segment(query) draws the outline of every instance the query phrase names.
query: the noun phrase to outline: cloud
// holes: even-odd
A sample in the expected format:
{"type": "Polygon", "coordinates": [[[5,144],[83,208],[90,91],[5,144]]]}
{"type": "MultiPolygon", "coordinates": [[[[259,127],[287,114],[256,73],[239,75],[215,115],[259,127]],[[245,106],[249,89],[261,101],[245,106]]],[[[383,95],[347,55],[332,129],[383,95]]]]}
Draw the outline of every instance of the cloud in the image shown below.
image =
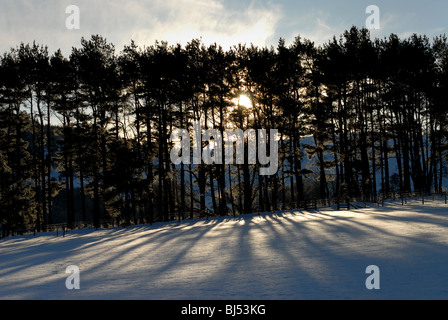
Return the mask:
{"type": "Polygon", "coordinates": [[[317,26],[321,29],[331,30],[333,29],[326,24],[326,23],[319,18],[317,18],[316,21],[317,26]]]}
{"type": "Polygon", "coordinates": [[[330,13],[314,9],[308,13],[301,16],[299,20],[300,24],[293,28],[294,32],[289,36],[293,40],[297,35],[304,39],[308,39],[312,41],[317,45],[320,45],[329,41],[335,36],[337,37],[347,29],[347,24],[342,20],[335,19],[330,13]]]}
{"type": "Polygon", "coordinates": [[[72,4],[73,0],[49,0],[43,1],[21,0],[2,0],[2,12],[0,12],[0,50],[5,51],[22,43],[32,43],[35,39],[37,43],[49,46],[51,52],[61,48],[66,56],[70,54],[71,48],[79,46],[81,37],[89,38],[93,34],[100,34],[115,45],[118,52],[133,39],[139,46],[152,45],[156,40],[185,44],[195,38],[202,38],[205,44],[216,43],[221,44],[226,49],[239,43],[253,43],[260,46],[267,45],[275,33],[277,23],[282,17],[282,9],[278,4],[253,0],[249,2],[244,0],[237,2],[221,0],[110,0],[106,1],[86,0],[77,0],[76,4],[80,9],[80,30],[68,30],[64,24],[68,16],[65,11],[66,7],[72,4]]]}
{"type": "MultiPolygon", "coordinates": [[[[158,16],[147,11],[145,15],[151,20],[140,24],[133,29],[132,36],[137,43],[152,43],[156,40],[165,40],[171,43],[180,43],[184,44],[194,38],[202,38],[203,42],[207,44],[216,43],[220,44],[226,49],[239,43],[253,43],[264,47],[275,33],[276,25],[281,17],[281,7],[272,4],[264,5],[251,3],[247,6],[229,7],[225,2],[216,0],[209,1],[183,0],[167,0],[157,5],[154,11],[166,13],[158,16]]],[[[136,11],[141,12],[146,11],[139,4],[135,3],[136,7],[141,7],[136,11]]],[[[142,15],[137,13],[137,18],[142,15]]]]}

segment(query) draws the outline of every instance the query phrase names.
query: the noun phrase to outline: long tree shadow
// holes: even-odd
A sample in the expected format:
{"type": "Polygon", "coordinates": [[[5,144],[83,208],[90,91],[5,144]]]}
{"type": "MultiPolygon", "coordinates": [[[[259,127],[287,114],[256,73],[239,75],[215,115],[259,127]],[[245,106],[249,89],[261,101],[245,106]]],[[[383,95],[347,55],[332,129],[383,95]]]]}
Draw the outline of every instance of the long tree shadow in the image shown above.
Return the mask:
{"type": "Polygon", "coordinates": [[[41,293],[53,291],[49,298],[91,298],[104,297],[114,299],[140,298],[149,299],[201,299],[205,297],[213,299],[328,299],[448,297],[441,284],[447,277],[443,272],[448,261],[447,219],[443,215],[445,208],[435,206],[425,208],[389,204],[385,207],[339,212],[319,211],[315,213],[299,212],[270,213],[175,223],[155,227],[139,226],[131,228],[69,233],[66,238],[19,238],[1,242],[0,261],[0,277],[9,287],[2,286],[0,297],[19,296],[30,298],[44,298],[41,293]],[[69,263],[81,266],[83,292],[68,293],[64,285],[64,270],[69,263]],[[365,288],[365,268],[372,264],[380,265],[386,288],[374,293],[365,288]],[[45,278],[34,282],[33,275],[45,278]]]}

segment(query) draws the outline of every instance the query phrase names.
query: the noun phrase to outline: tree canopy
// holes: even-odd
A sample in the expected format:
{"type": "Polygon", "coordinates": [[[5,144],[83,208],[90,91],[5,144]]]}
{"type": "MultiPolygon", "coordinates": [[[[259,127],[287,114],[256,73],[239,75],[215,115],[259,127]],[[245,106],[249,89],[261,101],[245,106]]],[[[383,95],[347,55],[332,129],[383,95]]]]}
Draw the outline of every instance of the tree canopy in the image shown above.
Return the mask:
{"type": "Polygon", "coordinates": [[[149,223],[214,215],[240,214],[281,209],[311,199],[361,197],[372,201],[381,193],[400,192],[441,192],[446,171],[448,127],[448,45],[446,35],[431,40],[416,34],[404,40],[393,34],[384,39],[371,39],[368,29],[354,27],[320,46],[298,36],[290,46],[281,38],[276,48],[250,46],[239,44],[226,51],[217,44],[206,46],[198,39],[191,40],[185,47],[159,42],[141,49],[132,42],[117,53],[115,46],[99,35],[81,41],[81,48],[74,48],[68,58],[59,51],[49,55],[47,47],[36,44],[23,44],[3,54],[0,61],[0,221],[4,233],[31,226],[44,231],[49,224],[63,221],[70,227],[78,221],[90,221],[98,228],[102,219],[127,223],[149,223]],[[223,135],[225,129],[277,129],[279,133],[279,168],[276,174],[266,177],[259,174],[260,164],[191,164],[173,164],[170,160],[171,134],[176,127],[192,131],[195,121],[204,129],[215,128],[223,135]],[[238,102],[243,95],[247,101],[244,106],[238,102]],[[65,214],[60,216],[61,200],[65,214]]]}

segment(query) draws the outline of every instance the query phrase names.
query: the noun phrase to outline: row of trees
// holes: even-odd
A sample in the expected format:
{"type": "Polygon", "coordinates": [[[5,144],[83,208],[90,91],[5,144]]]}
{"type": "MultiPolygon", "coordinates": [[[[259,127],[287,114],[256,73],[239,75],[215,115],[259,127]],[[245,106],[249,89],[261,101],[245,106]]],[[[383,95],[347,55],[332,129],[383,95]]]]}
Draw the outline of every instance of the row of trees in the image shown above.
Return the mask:
{"type": "Polygon", "coordinates": [[[349,197],[375,198],[378,192],[442,191],[447,149],[448,42],[445,36],[436,37],[431,43],[427,37],[415,35],[403,40],[392,34],[388,39],[371,39],[368,30],[354,27],[320,47],[298,36],[289,47],[282,38],[276,48],[248,46],[240,44],[226,51],[217,45],[204,46],[197,38],[184,46],[157,42],[150,47],[139,48],[133,42],[117,54],[113,45],[100,36],[82,39],[80,48],[74,48],[67,59],[59,50],[50,56],[45,46],[23,44],[2,55],[0,69],[0,220],[5,230],[34,225],[41,229],[54,222],[53,204],[57,193],[65,193],[67,224],[71,225],[78,219],[91,220],[98,227],[102,218],[120,217],[128,221],[149,223],[167,220],[208,214],[225,215],[277,209],[308,198],[349,197]],[[199,121],[203,129],[214,128],[222,132],[227,128],[278,129],[280,134],[279,149],[279,170],[275,176],[259,176],[259,164],[212,165],[173,164],[170,160],[170,135],[176,127],[192,130],[193,121],[199,121]],[[243,106],[238,103],[242,93],[251,99],[251,107],[243,106]],[[88,198],[94,199],[92,213],[85,207],[88,198]],[[79,202],[82,216],[76,217],[75,206],[79,202]]]}

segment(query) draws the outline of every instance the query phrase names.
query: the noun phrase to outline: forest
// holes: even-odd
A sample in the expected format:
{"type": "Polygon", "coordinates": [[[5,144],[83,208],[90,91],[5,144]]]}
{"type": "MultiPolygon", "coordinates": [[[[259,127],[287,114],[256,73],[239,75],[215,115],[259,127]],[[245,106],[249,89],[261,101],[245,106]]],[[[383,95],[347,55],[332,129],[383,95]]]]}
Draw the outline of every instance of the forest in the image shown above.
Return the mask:
{"type": "Polygon", "coordinates": [[[227,50],[216,44],[207,46],[199,39],[193,39],[184,46],[159,42],[140,48],[132,41],[119,51],[100,34],[81,39],[81,45],[66,58],[59,50],[51,54],[45,45],[23,43],[3,54],[0,61],[0,222],[3,234],[32,227],[40,231],[57,222],[63,222],[70,228],[80,221],[90,221],[94,227],[100,227],[105,220],[131,224],[214,216],[235,215],[292,208],[307,199],[358,198],[374,201],[381,194],[414,192],[427,193],[444,191],[443,182],[447,175],[448,145],[448,43],[445,34],[433,39],[416,34],[401,40],[395,33],[384,39],[372,39],[368,29],[354,27],[320,46],[298,36],[289,46],[280,38],[276,47],[237,44],[227,50]],[[259,175],[261,165],[247,162],[230,164],[175,164],[170,160],[171,134],[177,128],[193,131],[193,123],[199,123],[203,130],[214,128],[222,132],[227,129],[277,129],[279,136],[277,173],[269,176],[259,175]]]}

